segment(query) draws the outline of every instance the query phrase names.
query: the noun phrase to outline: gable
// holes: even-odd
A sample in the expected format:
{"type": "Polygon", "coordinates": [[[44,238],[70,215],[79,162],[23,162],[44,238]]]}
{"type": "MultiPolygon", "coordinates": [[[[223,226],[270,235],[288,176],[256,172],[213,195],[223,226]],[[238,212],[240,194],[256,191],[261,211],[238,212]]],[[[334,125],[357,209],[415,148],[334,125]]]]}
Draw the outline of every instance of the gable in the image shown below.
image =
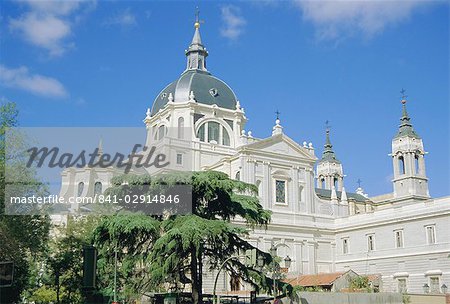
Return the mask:
{"type": "Polygon", "coordinates": [[[240,152],[249,152],[252,154],[256,154],[272,156],[281,155],[288,157],[302,159],[310,162],[314,162],[318,159],[313,155],[311,154],[309,149],[301,146],[287,136],[283,134],[273,136],[269,137],[260,141],[245,145],[239,148],[240,152]]]}

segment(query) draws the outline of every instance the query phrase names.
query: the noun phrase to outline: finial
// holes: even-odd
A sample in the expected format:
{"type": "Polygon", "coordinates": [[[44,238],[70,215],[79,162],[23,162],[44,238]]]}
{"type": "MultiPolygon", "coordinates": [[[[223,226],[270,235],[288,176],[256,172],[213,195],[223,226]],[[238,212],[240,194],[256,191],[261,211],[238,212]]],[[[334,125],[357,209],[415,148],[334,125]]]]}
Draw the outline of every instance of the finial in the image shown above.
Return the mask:
{"type": "Polygon", "coordinates": [[[405,99],[409,96],[405,95],[406,91],[406,90],[402,88],[403,89],[399,92],[402,94],[401,101],[402,104],[406,104],[407,100],[405,99]]]}
{"type": "Polygon", "coordinates": [[[149,117],[150,117],[151,113],[151,111],[149,107],[146,112],[146,116],[149,117]]]}
{"type": "Polygon", "coordinates": [[[198,6],[196,7],[195,20],[194,27],[197,29],[201,28],[200,27],[200,23],[202,23],[204,22],[199,19],[200,12],[198,6]]]}
{"type": "Polygon", "coordinates": [[[359,177],[357,181],[358,187],[359,188],[361,188],[361,185],[362,181],[359,177]]]}
{"type": "Polygon", "coordinates": [[[278,111],[278,108],[275,112],[276,116],[276,120],[279,120],[279,115],[282,113],[278,111]]]}
{"type": "Polygon", "coordinates": [[[173,94],[171,93],[169,93],[168,100],[168,102],[173,102],[174,100],[173,94]]]}
{"type": "Polygon", "coordinates": [[[326,131],[328,134],[331,128],[331,125],[328,123],[330,123],[329,120],[326,120],[325,123],[326,129],[326,131]]]}

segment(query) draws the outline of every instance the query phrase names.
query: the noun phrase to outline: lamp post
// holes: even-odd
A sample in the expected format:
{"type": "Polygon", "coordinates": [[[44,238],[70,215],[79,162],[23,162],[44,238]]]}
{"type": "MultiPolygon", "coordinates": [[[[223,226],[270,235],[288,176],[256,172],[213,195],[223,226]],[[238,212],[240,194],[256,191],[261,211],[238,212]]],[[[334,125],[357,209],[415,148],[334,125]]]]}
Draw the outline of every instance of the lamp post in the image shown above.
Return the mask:
{"type": "Polygon", "coordinates": [[[423,286],[423,290],[425,294],[429,293],[429,286],[426,282],[423,286]]]}
{"type": "Polygon", "coordinates": [[[114,282],[113,299],[114,297],[112,304],[119,304],[117,301],[117,254],[118,256],[117,249],[117,244],[115,247],[114,264],[114,282]]]}
{"type": "Polygon", "coordinates": [[[448,289],[447,285],[445,284],[444,283],[441,287],[441,290],[443,294],[446,294],[448,289]]]}
{"type": "MultiPolygon", "coordinates": [[[[110,304],[119,304],[119,302],[117,302],[117,272],[118,252],[118,239],[115,237],[114,260],[114,269],[113,296],[113,302],[110,304]]],[[[85,206],[81,206],[80,209],[94,214],[100,214],[97,212],[95,212],[91,209],[85,206]]],[[[119,209],[115,214],[117,216],[119,209]]]]}
{"type": "MultiPolygon", "coordinates": [[[[278,243],[280,244],[274,245],[273,242],[269,250],[269,252],[272,257],[272,277],[273,281],[274,299],[274,304],[275,302],[277,297],[277,293],[276,284],[277,277],[281,275],[279,263],[275,261],[275,257],[277,256],[277,248],[281,246],[288,246],[283,243],[278,243]]],[[[291,264],[292,260],[289,256],[284,257],[285,268],[289,269],[291,264]]]]}

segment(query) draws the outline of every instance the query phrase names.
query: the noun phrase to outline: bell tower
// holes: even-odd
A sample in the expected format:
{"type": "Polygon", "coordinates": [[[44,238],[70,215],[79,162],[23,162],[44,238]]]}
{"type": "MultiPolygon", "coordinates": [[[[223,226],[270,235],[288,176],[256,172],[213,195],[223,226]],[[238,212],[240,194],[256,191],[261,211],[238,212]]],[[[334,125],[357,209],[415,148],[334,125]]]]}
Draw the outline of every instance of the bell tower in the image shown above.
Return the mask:
{"type": "Polygon", "coordinates": [[[326,141],[324,146],[324,150],[322,156],[317,165],[317,170],[316,174],[317,178],[317,188],[324,189],[332,190],[334,185],[336,191],[342,191],[343,185],[343,180],[344,176],[342,163],[337,159],[332,146],[330,139],[330,128],[327,120],[326,137],[326,141]]]}
{"type": "Polygon", "coordinates": [[[420,136],[414,131],[408,115],[406,105],[407,101],[406,99],[405,90],[402,90],[402,114],[399,129],[392,141],[392,152],[391,156],[393,161],[394,176],[393,180],[394,192],[394,198],[405,198],[411,196],[422,198],[429,198],[428,180],[425,169],[425,161],[424,157],[427,152],[424,151],[423,142],[420,136]]]}

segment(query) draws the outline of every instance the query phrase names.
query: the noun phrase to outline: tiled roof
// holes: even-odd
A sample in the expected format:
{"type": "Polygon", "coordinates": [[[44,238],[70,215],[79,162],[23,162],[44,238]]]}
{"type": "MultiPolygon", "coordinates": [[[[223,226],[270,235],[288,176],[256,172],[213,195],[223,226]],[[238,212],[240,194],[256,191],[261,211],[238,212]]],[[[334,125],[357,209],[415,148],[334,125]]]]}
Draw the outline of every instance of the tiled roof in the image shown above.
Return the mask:
{"type": "Polygon", "coordinates": [[[346,273],[347,272],[337,272],[333,273],[323,273],[312,275],[301,275],[297,277],[291,279],[287,279],[286,282],[287,282],[293,286],[302,286],[306,287],[315,286],[328,286],[332,285],[334,281],[346,273]]]}

